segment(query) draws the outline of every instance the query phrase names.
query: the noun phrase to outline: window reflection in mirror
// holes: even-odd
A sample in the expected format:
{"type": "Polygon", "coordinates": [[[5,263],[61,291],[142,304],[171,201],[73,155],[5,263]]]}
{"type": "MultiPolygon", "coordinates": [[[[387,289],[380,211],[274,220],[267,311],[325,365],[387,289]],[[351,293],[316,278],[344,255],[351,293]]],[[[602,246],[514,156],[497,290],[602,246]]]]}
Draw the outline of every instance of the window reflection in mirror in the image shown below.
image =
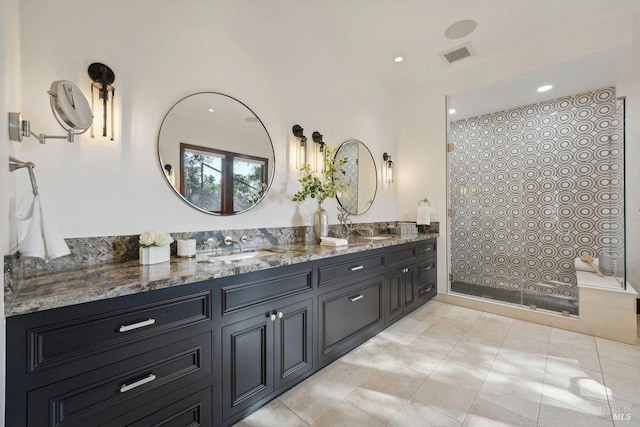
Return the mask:
{"type": "Polygon", "coordinates": [[[186,200],[208,211],[221,214],[230,214],[248,209],[256,203],[265,191],[267,184],[268,159],[242,154],[217,150],[206,147],[197,146],[181,143],[180,148],[181,154],[180,177],[180,192],[186,200]]]}
{"type": "Polygon", "coordinates": [[[203,212],[216,215],[232,215],[249,210],[263,199],[273,178],[274,170],[274,152],[270,137],[261,121],[246,105],[229,96],[211,92],[205,92],[188,96],[174,105],[167,114],[161,126],[158,138],[158,156],[167,181],[178,195],[193,207],[203,212]]]}

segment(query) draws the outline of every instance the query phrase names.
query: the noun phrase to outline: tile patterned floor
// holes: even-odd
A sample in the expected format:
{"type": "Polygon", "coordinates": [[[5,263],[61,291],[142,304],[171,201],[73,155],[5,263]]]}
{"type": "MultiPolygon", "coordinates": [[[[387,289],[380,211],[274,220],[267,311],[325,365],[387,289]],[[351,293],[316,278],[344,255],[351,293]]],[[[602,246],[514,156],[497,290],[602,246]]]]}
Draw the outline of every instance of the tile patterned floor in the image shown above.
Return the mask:
{"type": "Polygon", "coordinates": [[[238,423],[238,426],[453,426],[596,426],[627,427],[640,425],[640,347],[634,346],[460,307],[432,301],[238,423]]]}

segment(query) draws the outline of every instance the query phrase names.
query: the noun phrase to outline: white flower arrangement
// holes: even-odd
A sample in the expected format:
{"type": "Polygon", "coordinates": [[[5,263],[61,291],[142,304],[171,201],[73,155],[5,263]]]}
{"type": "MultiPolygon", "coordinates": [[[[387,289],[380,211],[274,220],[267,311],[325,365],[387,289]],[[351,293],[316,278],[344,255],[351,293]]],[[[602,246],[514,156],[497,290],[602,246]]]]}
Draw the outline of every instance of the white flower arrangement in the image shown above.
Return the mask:
{"type": "Polygon", "coordinates": [[[160,247],[165,246],[171,244],[174,240],[169,233],[165,232],[155,231],[148,231],[143,233],[139,237],[139,241],[140,247],[144,248],[153,247],[160,247]]]}

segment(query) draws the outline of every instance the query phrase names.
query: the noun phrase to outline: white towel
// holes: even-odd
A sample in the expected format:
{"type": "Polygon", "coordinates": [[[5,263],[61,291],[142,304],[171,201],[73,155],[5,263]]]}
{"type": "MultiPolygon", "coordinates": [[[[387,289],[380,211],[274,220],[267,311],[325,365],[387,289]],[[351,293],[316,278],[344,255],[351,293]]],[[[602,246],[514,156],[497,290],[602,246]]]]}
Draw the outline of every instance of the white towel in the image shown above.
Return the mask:
{"type": "Polygon", "coordinates": [[[430,210],[430,206],[418,206],[417,211],[417,219],[416,221],[417,225],[430,225],[431,218],[430,220],[431,213],[430,210]]]}
{"type": "Polygon", "coordinates": [[[21,256],[40,258],[46,261],[66,255],[70,254],[70,250],[59,232],[54,216],[51,198],[41,194],[36,195],[29,193],[20,204],[17,210],[16,216],[18,220],[23,222],[27,227],[26,234],[18,246],[21,256]]]}
{"type": "MultiPolygon", "coordinates": [[[[575,258],[574,263],[575,270],[578,271],[595,272],[594,270],[589,263],[583,261],[579,258],[575,258]]],[[[599,266],[599,262],[598,258],[594,258],[592,262],[596,267],[600,268],[599,266]]]]}
{"type": "Polygon", "coordinates": [[[331,246],[335,247],[342,246],[347,246],[348,244],[348,240],[344,239],[334,238],[330,237],[322,236],[320,245],[327,246],[331,246]]]}

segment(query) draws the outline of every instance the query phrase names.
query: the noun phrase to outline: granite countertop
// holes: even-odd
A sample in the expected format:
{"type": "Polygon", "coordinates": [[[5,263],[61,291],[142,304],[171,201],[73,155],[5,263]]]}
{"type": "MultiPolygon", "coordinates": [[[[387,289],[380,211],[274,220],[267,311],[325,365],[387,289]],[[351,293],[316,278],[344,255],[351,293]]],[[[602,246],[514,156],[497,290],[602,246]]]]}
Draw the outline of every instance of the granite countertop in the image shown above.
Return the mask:
{"type": "Polygon", "coordinates": [[[438,237],[437,232],[408,237],[392,237],[388,239],[371,241],[365,238],[346,247],[335,248],[317,245],[280,245],[262,249],[273,251],[272,255],[224,264],[217,262],[199,262],[195,259],[173,258],[167,263],[151,265],[140,265],[137,260],[114,264],[104,264],[87,267],[54,271],[39,271],[22,275],[16,274],[13,280],[13,288],[5,287],[5,316],[12,316],[116,297],[187,284],[245,273],[375,249],[438,237]]]}

